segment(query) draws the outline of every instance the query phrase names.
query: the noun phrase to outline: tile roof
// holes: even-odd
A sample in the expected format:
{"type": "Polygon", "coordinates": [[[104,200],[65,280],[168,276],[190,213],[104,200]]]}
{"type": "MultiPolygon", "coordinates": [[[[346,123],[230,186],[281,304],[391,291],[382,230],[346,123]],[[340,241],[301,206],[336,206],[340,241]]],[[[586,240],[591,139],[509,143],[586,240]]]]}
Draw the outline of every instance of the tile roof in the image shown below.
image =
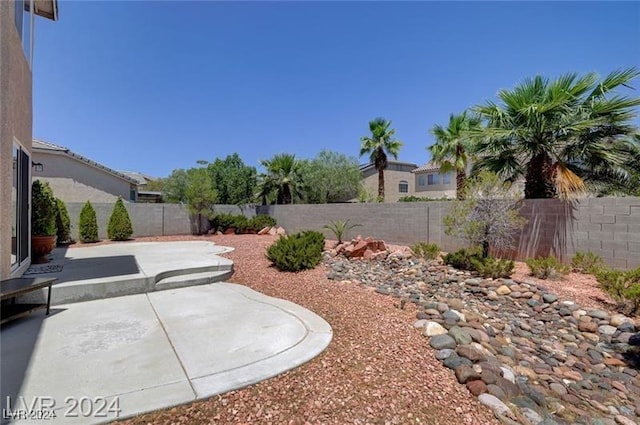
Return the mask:
{"type": "Polygon", "coordinates": [[[137,180],[122,173],[73,152],[68,148],[38,139],[33,139],[32,144],[32,148],[35,150],[60,152],[68,156],[85,163],[123,179],[128,182],[134,184],[140,184],[137,180]]]}

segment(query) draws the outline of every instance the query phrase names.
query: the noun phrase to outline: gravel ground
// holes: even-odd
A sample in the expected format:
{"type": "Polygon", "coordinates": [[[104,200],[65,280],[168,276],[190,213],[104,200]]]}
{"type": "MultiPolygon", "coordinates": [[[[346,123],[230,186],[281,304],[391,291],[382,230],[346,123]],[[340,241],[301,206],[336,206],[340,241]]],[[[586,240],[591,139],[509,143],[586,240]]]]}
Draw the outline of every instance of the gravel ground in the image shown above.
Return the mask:
{"type": "Polygon", "coordinates": [[[122,422],[129,424],[195,424],[204,423],[227,424],[467,424],[499,424],[489,410],[480,405],[464,387],[458,384],[453,373],[441,366],[425,338],[412,327],[417,310],[409,303],[406,310],[398,309],[393,298],[376,294],[370,289],[353,285],[341,285],[326,279],[324,265],[302,273],[284,273],[270,267],[264,256],[264,249],[276,239],[271,236],[240,235],[242,236],[185,237],[139,238],[138,241],[169,240],[211,240],[217,244],[236,248],[235,252],[225,255],[235,262],[236,272],[230,281],[242,284],[268,295],[292,301],[313,311],[329,322],[335,335],[326,351],[308,363],[289,372],[246,388],[185,405],[148,414],[122,422]]]}

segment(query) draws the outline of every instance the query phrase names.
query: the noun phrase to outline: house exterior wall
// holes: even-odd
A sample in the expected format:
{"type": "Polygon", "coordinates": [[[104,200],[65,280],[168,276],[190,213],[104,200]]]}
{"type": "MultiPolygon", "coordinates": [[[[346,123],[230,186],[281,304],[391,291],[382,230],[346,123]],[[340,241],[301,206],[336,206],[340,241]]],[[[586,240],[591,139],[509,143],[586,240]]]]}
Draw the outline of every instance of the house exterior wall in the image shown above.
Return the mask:
{"type": "Polygon", "coordinates": [[[33,155],[33,162],[42,163],[43,167],[42,171],[33,171],[33,178],[49,182],[53,190],[55,196],[66,202],[84,202],[88,200],[94,203],[106,203],[115,202],[120,195],[125,202],[130,201],[130,193],[131,183],[119,177],[74,158],[68,156],[62,153],[53,153],[34,150],[33,155]]]}
{"type": "MultiPolygon", "coordinates": [[[[400,197],[412,195],[415,190],[415,181],[414,176],[410,171],[415,167],[409,167],[397,164],[391,164],[384,170],[385,190],[385,198],[384,202],[397,202],[400,197]],[[408,193],[402,193],[399,190],[399,185],[401,181],[406,181],[408,185],[408,193]]],[[[362,172],[362,183],[368,194],[374,199],[378,196],[378,171],[372,167],[362,172]]]]}
{"type": "Polygon", "coordinates": [[[455,172],[451,172],[447,173],[450,179],[450,183],[444,184],[443,183],[430,185],[428,183],[428,174],[440,174],[440,183],[442,180],[442,173],[436,171],[415,172],[415,187],[416,196],[428,196],[434,198],[446,197],[449,198],[455,198],[456,194],[456,177],[455,172]],[[420,176],[424,176],[424,184],[420,185],[420,176]]]}
{"type": "MultiPolygon", "coordinates": [[[[32,135],[32,74],[26,58],[23,51],[21,39],[16,29],[14,21],[15,3],[11,1],[0,1],[0,280],[11,276],[11,221],[12,205],[11,198],[13,167],[12,154],[13,141],[18,141],[23,149],[30,155],[32,135]]],[[[22,269],[12,271],[15,276],[22,273],[22,269]]]]}

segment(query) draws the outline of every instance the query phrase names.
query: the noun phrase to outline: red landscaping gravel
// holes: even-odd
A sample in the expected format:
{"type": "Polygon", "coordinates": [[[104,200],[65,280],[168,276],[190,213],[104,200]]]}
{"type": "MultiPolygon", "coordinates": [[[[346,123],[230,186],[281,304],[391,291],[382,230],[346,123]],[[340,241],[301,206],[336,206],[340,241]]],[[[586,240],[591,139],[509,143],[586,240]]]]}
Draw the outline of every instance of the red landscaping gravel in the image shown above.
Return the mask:
{"type": "Polygon", "coordinates": [[[237,251],[224,255],[235,262],[235,274],[229,281],[245,285],[264,294],[292,301],[313,311],[325,319],[333,327],[333,340],[325,351],[313,360],[289,372],[246,388],[185,405],[151,413],[122,422],[128,424],[358,424],[499,424],[490,411],[479,404],[464,386],[458,384],[453,373],[445,368],[435,358],[426,338],[413,328],[416,310],[410,303],[404,311],[396,307],[396,299],[374,293],[372,289],[326,280],[324,266],[300,273],[284,273],[270,267],[264,255],[265,248],[276,239],[272,236],[240,235],[222,235],[205,237],[182,236],[140,238],[136,241],[210,240],[220,245],[234,247],[237,251]]]}

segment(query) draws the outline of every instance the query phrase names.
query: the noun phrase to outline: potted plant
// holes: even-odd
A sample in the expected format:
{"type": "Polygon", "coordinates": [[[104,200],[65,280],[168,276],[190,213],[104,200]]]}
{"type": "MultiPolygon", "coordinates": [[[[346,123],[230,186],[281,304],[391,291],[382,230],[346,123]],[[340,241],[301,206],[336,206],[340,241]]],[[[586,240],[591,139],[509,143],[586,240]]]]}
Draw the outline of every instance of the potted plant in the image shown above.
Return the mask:
{"type": "Polygon", "coordinates": [[[32,185],[31,237],[32,263],[45,263],[49,261],[47,256],[54,248],[56,244],[56,234],[57,230],[56,225],[57,205],[56,200],[48,183],[35,180],[32,185]]]}

